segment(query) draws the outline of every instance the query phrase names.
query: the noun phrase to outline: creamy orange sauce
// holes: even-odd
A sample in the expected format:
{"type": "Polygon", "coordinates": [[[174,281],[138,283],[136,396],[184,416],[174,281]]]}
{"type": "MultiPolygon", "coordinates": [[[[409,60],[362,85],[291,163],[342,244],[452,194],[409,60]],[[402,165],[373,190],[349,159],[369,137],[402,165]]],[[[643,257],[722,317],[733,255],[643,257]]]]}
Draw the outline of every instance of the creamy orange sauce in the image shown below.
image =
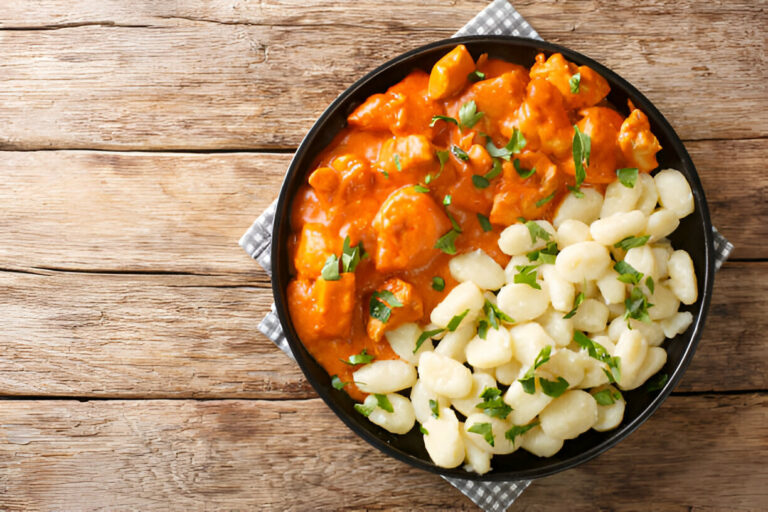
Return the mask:
{"type": "Polygon", "coordinates": [[[364,349],[378,360],[397,358],[382,333],[406,322],[429,323],[429,313],[457,283],[451,278],[447,263],[453,256],[434,247],[439,238],[452,229],[449,213],[463,230],[455,239],[456,254],[480,248],[505,267],[509,259],[497,247],[499,232],[519,219],[551,219],[562,199],[575,184],[572,145],[575,124],[591,138],[591,156],[583,186],[601,188],[616,178],[616,169],[633,166],[646,173],[656,167],[655,153],[660,149],[644,114],[632,108],[627,120],[603,101],[610,90],[606,81],[591,69],[567,62],[561,55],[539,55],[531,69],[483,55],[475,62],[462,44],[441,59],[429,74],[417,69],[385,93],[371,96],[348,117],[348,125],[315,160],[313,170],[292,204],[290,251],[294,278],[287,289],[291,318],[303,343],[328,373],[350,383],[345,389],[358,401],[366,396],[351,384],[356,367],[341,362],[364,349]],[[361,242],[367,255],[353,272],[342,273],[338,281],[327,281],[320,276],[328,257],[341,255],[344,238],[349,236],[352,247],[361,242]],[[484,189],[473,184],[473,175],[486,175],[495,164],[486,147],[487,136],[497,148],[503,148],[518,129],[527,140],[524,149],[507,160],[499,159],[503,171],[484,189]],[[406,301],[384,324],[369,317],[370,295],[385,288],[406,301]],[[472,100],[482,116],[472,128],[440,120],[431,125],[434,115],[460,119],[459,109],[472,100]],[[493,230],[484,232],[476,214],[489,217],[493,230]],[[515,158],[522,170],[536,168],[536,172],[524,179],[514,167],[515,158]],[[431,285],[435,276],[445,279],[445,289],[437,292],[431,285]],[[476,70],[485,74],[485,79],[472,83],[467,76],[476,70]],[[580,75],[579,92],[571,92],[572,76],[580,75]],[[450,151],[442,170],[437,151],[450,151]],[[444,206],[444,197],[450,196],[450,205],[444,206]],[[465,151],[467,160],[455,155],[465,151]],[[417,184],[430,190],[417,191],[417,184]]]}

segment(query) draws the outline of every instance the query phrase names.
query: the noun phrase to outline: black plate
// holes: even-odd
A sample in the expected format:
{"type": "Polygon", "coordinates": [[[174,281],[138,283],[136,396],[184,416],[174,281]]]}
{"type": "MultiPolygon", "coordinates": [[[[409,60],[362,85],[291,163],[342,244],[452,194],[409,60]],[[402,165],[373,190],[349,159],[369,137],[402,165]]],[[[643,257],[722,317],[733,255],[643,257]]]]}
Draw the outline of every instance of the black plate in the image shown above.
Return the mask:
{"type": "MultiPolygon", "coordinates": [[[[416,467],[447,476],[486,480],[508,480],[538,478],[570,468],[593,458],[621,440],[637,428],[658,408],[680,379],[691,360],[702,331],[712,292],[715,265],[712,227],[702,186],[691,159],[671,126],[651,102],[625,80],[592,59],[558,45],[521,38],[500,36],[468,36],[439,41],[408,52],[384,64],[353,84],[331,104],[315,123],[296,152],[283,183],[276,212],[271,258],[273,265],[272,285],[277,311],[290,346],[306,377],[327,404],[352,430],[381,451],[416,467]],[[608,100],[626,116],[628,98],[649,117],[652,130],[664,148],[656,155],[661,168],[676,168],[686,176],[694,194],[695,212],[684,219],[671,238],[675,248],[687,250],[693,260],[699,287],[699,299],[694,305],[682,308],[693,313],[694,321],[688,331],[665,344],[669,358],[663,370],[671,377],[661,392],[647,393],[641,389],[625,393],[627,405],[623,421],[617,429],[602,433],[591,430],[574,440],[567,441],[561,451],[551,458],[539,458],[521,450],[506,456],[494,456],[492,463],[493,470],[482,476],[466,472],[462,468],[448,469],[435,466],[428,455],[417,427],[405,435],[394,435],[373,424],[353,409],[354,403],[346,393],[332,388],[329,376],[304,348],[291,322],[287,306],[286,288],[290,280],[287,242],[290,232],[289,214],[293,196],[305,181],[313,161],[319,153],[345,125],[347,116],[370,95],[384,92],[416,67],[428,72],[436,61],[458,44],[465,44],[476,60],[482,53],[530,67],[537,53],[561,53],[570,61],[591,67],[609,82],[611,89],[608,100]]],[[[657,69],[658,79],[663,79],[663,70],[657,69]]]]}

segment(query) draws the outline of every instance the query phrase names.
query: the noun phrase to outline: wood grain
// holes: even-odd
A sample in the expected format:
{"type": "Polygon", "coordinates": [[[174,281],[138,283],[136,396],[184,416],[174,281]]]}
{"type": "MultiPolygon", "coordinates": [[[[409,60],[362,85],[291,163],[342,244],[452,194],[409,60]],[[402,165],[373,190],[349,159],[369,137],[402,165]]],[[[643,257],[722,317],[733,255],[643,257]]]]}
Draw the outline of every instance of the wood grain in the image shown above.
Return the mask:
{"type": "MultiPolygon", "coordinates": [[[[403,51],[452,34],[486,4],[482,1],[459,1],[450,6],[437,0],[421,2],[419,8],[404,0],[388,2],[385,10],[374,0],[335,5],[328,0],[306,7],[303,2],[139,2],[130,4],[80,0],[74,9],[69,2],[51,1],[13,7],[4,20],[0,48],[4,76],[0,83],[0,147],[15,149],[58,148],[139,149],[294,148],[322,110],[356,78],[403,51]]],[[[544,37],[590,55],[618,72],[650,97],[685,139],[755,138],[768,136],[768,119],[753,114],[768,110],[764,28],[768,21],[764,2],[645,2],[600,0],[573,2],[515,2],[516,7],[544,37]]]]}
{"type": "MultiPolygon", "coordinates": [[[[304,401],[18,401],[0,400],[0,505],[5,510],[55,509],[164,510],[171,504],[180,509],[359,510],[476,510],[469,500],[437,476],[413,469],[378,452],[350,432],[319,399],[304,401]]],[[[768,475],[763,455],[768,446],[768,400],[765,395],[672,397],[640,430],[598,458],[578,468],[533,483],[512,510],[689,510],[701,507],[735,510],[760,509],[768,498],[764,483],[768,475]]]]}
{"type": "MultiPolygon", "coordinates": [[[[182,272],[202,274],[263,274],[235,243],[245,230],[276,196],[291,155],[256,153],[179,154],[157,153],[124,153],[81,151],[38,151],[34,152],[0,152],[5,177],[0,184],[0,204],[4,205],[0,221],[0,233],[5,233],[0,249],[0,268],[89,270],[159,272],[182,272]]],[[[768,151],[768,139],[741,141],[700,141],[687,144],[702,179],[715,225],[736,245],[733,258],[768,258],[768,224],[762,220],[768,216],[768,184],[764,178],[764,158],[768,151]]]]}
{"type": "MultiPolygon", "coordinates": [[[[255,329],[273,301],[268,283],[259,276],[146,275],[50,272],[40,275],[0,271],[0,317],[7,320],[0,334],[0,395],[111,397],[294,398],[315,396],[296,365],[255,329]]],[[[700,348],[677,391],[722,391],[768,389],[768,345],[763,342],[763,333],[768,331],[768,307],[764,300],[767,263],[727,263],[717,276],[711,310],[700,348]]]]}

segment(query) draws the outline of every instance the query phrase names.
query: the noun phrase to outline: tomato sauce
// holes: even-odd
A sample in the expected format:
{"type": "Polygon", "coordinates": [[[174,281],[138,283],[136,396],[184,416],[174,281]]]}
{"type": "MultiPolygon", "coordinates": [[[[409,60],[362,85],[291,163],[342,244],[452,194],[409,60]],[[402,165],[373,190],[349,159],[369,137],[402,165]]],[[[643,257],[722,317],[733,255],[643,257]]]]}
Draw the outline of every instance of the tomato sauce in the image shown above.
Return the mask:
{"type": "Polygon", "coordinates": [[[481,248],[504,267],[510,259],[497,248],[499,232],[519,219],[551,219],[563,198],[577,185],[573,152],[574,126],[591,138],[591,154],[582,186],[602,187],[616,178],[616,169],[633,166],[646,173],[656,167],[655,154],[660,148],[644,114],[630,106],[631,113],[626,119],[604,102],[609,90],[607,82],[590,68],[569,63],[558,53],[547,58],[540,53],[531,69],[483,55],[475,62],[461,44],[437,62],[430,75],[417,69],[385,93],[372,95],[348,117],[348,125],[317,158],[306,183],[292,203],[290,250],[293,279],[287,288],[291,318],[304,345],[329,374],[339,376],[350,396],[360,401],[366,396],[354,386],[352,374],[358,367],[342,361],[364,350],[378,360],[397,358],[383,333],[406,322],[429,323],[429,313],[457,283],[449,273],[448,262],[454,255],[481,248]],[[334,255],[340,259],[347,236],[351,247],[361,244],[365,254],[353,272],[340,271],[338,279],[324,279],[323,270],[334,255]],[[394,294],[403,305],[392,309],[387,323],[371,317],[368,310],[373,293],[384,289],[394,294]],[[455,254],[449,244],[435,245],[454,229],[455,254]],[[505,151],[505,146],[521,134],[525,142],[505,151]],[[445,280],[442,292],[432,287],[435,276],[445,280]],[[492,229],[484,231],[479,215],[489,219],[492,229]]]}

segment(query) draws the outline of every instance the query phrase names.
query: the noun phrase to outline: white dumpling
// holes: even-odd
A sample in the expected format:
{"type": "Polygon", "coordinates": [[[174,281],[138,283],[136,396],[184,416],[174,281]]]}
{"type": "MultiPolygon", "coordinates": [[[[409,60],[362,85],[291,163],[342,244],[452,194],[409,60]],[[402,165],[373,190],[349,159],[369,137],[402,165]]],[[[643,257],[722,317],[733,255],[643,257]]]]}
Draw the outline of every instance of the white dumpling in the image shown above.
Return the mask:
{"type": "Polygon", "coordinates": [[[574,284],[562,278],[558,273],[554,265],[542,265],[543,287],[547,288],[548,295],[553,308],[559,311],[568,312],[573,306],[575,294],[574,284]]]}
{"type": "Polygon", "coordinates": [[[463,428],[451,408],[441,408],[438,418],[431,417],[422,425],[428,433],[423,435],[425,447],[430,457],[437,466],[448,468],[458,467],[463,461],[465,454],[464,439],[461,432],[463,428]]]}
{"type": "Polygon", "coordinates": [[[470,281],[466,281],[453,288],[448,294],[432,311],[430,316],[431,322],[440,327],[445,328],[455,316],[460,315],[469,310],[468,314],[465,316],[460,325],[473,323],[484,305],[485,299],[482,292],[478,286],[470,281]]]}
{"type": "MultiPolygon", "coordinates": [[[[392,406],[393,412],[387,411],[378,406],[374,409],[368,417],[370,421],[395,434],[404,434],[410,431],[413,427],[415,423],[415,418],[414,409],[410,401],[401,395],[394,393],[385,395],[392,406]]],[[[378,403],[378,401],[374,396],[374,400],[378,403]]],[[[365,403],[367,404],[370,394],[365,403]]]]}
{"type": "Polygon", "coordinates": [[[643,274],[645,277],[650,276],[655,278],[656,274],[656,263],[654,254],[651,248],[646,245],[632,248],[627,251],[624,261],[637,271],[643,274]]]}
{"type": "Polygon", "coordinates": [[[519,361],[526,367],[533,365],[537,356],[544,347],[549,346],[555,346],[554,342],[541,325],[535,322],[523,323],[525,324],[516,325],[509,329],[509,334],[511,338],[514,356],[519,361]]]}
{"type": "Polygon", "coordinates": [[[513,351],[509,332],[505,327],[500,326],[496,329],[491,327],[487,330],[485,340],[477,335],[466,345],[466,358],[468,363],[476,368],[492,368],[509,362],[513,356],[513,351]]]}
{"type": "Polygon", "coordinates": [[[642,193],[642,185],[638,186],[637,182],[632,188],[624,186],[618,179],[607,186],[600,214],[600,218],[605,219],[617,213],[629,212],[634,209],[642,193]]]}
{"type": "Polygon", "coordinates": [[[472,385],[472,375],[469,369],[455,360],[434,352],[426,352],[420,358],[418,368],[418,375],[425,385],[438,394],[451,398],[460,398],[465,396],[470,392],[472,385]]]}
{"type": "Polygon", "coordinates": [[[505,284],[506,280],[504,269],[492,258],[482,250],[478,249],[452,258],[449,263],[450,274],[459,282],[470,281],[474,282],[479,288],[486,290],[497,290],[505,284]]]}
{"type": "Polygon", "coordinates": [[[497,296],[497,304],[499,309],[517,322],[523,322],[534,319],[546,311],[549,304],[549,296],[546,288],[536,289],[527,284],[519,283],[512,283],[504,286],[499,292],[497,296]]]}
{"type": "Polygon", "coordinates": [[[558,273],[564,279],[573,283],[580,283],[586,279],[591,280],[596,279],[602,275],[610,265],[611,261],[610,255],[607,249],[599,243],[592,241],[587,241],[574,244],[564,248],[557,256],[555,266],[558,273]]]}
{"type": "Polygon", "coordinates": [[[469,415],[464,424],[464,430],[469,440],[474,444],[488,450],[494,454],[508,454],[514,452],[517,447],[509,440],[505,437],[506,431],[512,427],[508,422],[499,418],[489,416],[481,412],[469,415]],[[490,424],[493,438],[493,446],[479,433],[470,432],[470,429],[477,424],[490,424]]]}
{"type": "Polygon", "coordinates": [[[598,418],[597,404],[594,398],[587,392],[580,390],[569,390],[559,397],[553,400],[539,415],[540,422],[542,430],[549,436],[560,439],[572,439],[592,428],[598,418]]]}
{"type": "Polygon", "coordinates": [[[655,175],[654,179],[659,196],[659,201],[662,206],[671,210],[676,213],[679,218],[683,218],[694,211],[694,201],[691,189],[684,175],[679,171],[672,169],[665,169],[655,175]]]}
{"type": "Polygon", "coordinates": [[[654,293],[648,296],[648,302],[654,305],[648,308],[648,315],[653,320],[660,320],[671,316],[677,313],[680,305],[680,301],[674,293],[667,287],[668,281],[660,283],[656,283],[654,289],[654,293]]]}
{"type": "Polygon", "coordinates": [[[589,226],[583,222],[573,219],[569,219],[562,222],[557,230],[558,248],[560,249],[576,243],[591,240],[591,236],[589,226]]]}
{"type": "Polygon", "coordinates": [[[609,267],[601,277],[596,282],[598,288],[606,304],[623,304],[626,293],[626,285],[618,280],[619,274],[614,269],[609,267]]]}
{"type": "Polygon", "coordinates": [[[637,202],[635,209],[641,211],[644,215],[649,216],[656,207],[658,200],[658,195],[654,179],[647,173],[643,173],[639,173],[637,182],[635,186],[641,188],[641,194],[637,202]]]}
{"type": "Polygon", "coordinates": [[[551,355],[549,361],[541,366],[540,368],[555,376],[564,378],[569,383],[569,388],[573,388],[579,386],[585,376],[586,368],[582,358],[577,353],[562,347],[551,355]]]}
{"type": "Polygon", "coordinates": [[[573,325],[572,318],[565,319],[563,313],[549,308],[545,313],[536,319],[536,322],[540,324],[545,331],[555,343],[558,347],[565,347],[572,341],[574,329],[573,325]]]}
{"type": "Polygon", "coordinates": [[[589,332],[598,332],[605,329],[608,321],[609,312],[607,306],[603,303],[594,299],[585,299],[578,308],[575,314],[572,318],[574,329],[589,332]]]}
{"type": "Polygon", "coordinates": [[[666,351],[660,347],[650,347],[647,352],[642,364],[636,375],[634,380],[629,387],[623,388],[630,390],[642,386],[648,379],[659,371],[664,365],[666,363],[667,355],[666,351]]]}
{"type": "Polygon", "coordinates": [[[444,337],[440,341],[434,351],[440,354],[451,358],[461,363],[466,361],[465,351],[467,344],[475,335],[476,330],[474,324],[463,324],[452,332],[447,332],[444,337]]]}
{"type": "Polygon", "coordinates": [[[668,261],[668,270],[670,278],[667,283],[670,289],[683,304],[690,305],[696,302],[698,296],[697,287],[697,282],[693,264],[689,254],[683,250],[677,250],[673,252],[668,261]]]}
{"type": "Polygon", "coordinates": [[[626,403],[622,395],[612,386],[605,386],[595,389],[590,393],[594,396],[597,393],[607,390],[613,403],[605,405],[598,404],[597,408],[598,412],[597,422],[591,427],[599,432],[611,430],[617,427],[623,419],[626,403]]]}
{"type": "Polygon", "coordinates": [[[438,410],[450,406],[450,400],[436,393],[428,387],[418,380],[411,389],[410,397],[416,418],[419,423],[424,424],[429,418],[433,416],[432,405],[429,401],[433,401],[438,410]]]}
{"type": "Polygon", "coordinates": [[[491,468],[491,461],[493,454],[488,450],[484,450],[472,442],[467,436],[468,435],[463,428],[461,431],[464,441],[465,455],[465,464],[464,469],[467,471],[471,471],[481,475],[487,473],[491,468]]]}
{"type": "Polygon", "coordinates": [[[511,385],[520,375],[522,367],[521,363],[515,359],[514,359],[506,363],[495,368],[495,377],[498,382],[504,385],[511,385]]]}
{"type": "MultiPolygon", "coordinates": [[[[510,386],[505,394],[503,401],[513,408],[508,417],[509,422],[516,425],[524,425],[529,423],[554,399],[542,392],[538,377],[535,380],[535,391],[532,395],[525,392],[519,380],[514,381],[510,386]]],[[[536,376],[543,376],[549,380],[553,380],[551,375],[537,369],[536,376]]]]}
{"type": "Polygon", "coordinates": [[[418,364],[418,358],[423,352],[433,350],[433,344],[431,339],[426,339],[415,353],[414,352],[418,338],[422,335],[422,331],[416,323],[406,323],[393,330],[386,331],[385,335],[393,351],[402,359],[414,365],[418,364]]]}
{"type": "Polygon", "coordinates": [[[413,365],[403,360],[378,360],[361,367],[353,373],[353,378],[355,383],[360,390],[365,393],[371,393],[384,394],[391,393],[411,387],[415,383],[417,378],[416,371],[413,365]]]}
{"type": "Polygon", "coordinates": [[[649,242],[655,242],[669,235],[676,230],[680,223],[678,216],[671,210],[665,208],[661,208],[651,214],[648,218],[646,229],[646,233],[650,236],[649,242]]]}
{"type": "Polygon", "coordinates": [[[541,457],[550,457],[557,453],[562,447],[564,443],[563,439],[555,438],[549,436],[537,425],[523,434],[520,441],[522,448],[536,456],[541,457]]]}
{"type": "MultiPolygon", "coordinates": [[[[501,251],[508,255],[522,255],[546,246],[547,240],[537,236],[535,243],[528,227],[522,223],[517,223],[509,226],[502,231],[499,237],[498,244],[501,251]]],[[[554,241],[555,230],[549,222],[542,220],[536,220],[535,223],[537,224],[550,235],[550,239],[554,241]]]]}
{"type": "Polygon", "coordinates": [[[663,320],[660,323],[664,335],[668,338],[673,338],[676,336],[685,332],[692,323],[693,319],[692,313],[685,311],[687,312],[679,312],[674,315],[663,320]]]}
{"type": "Polygon", "coordinates": [[[566,219],[572,219],[580,221],[586,224],[590,224],[598,218],[600,213],[603,201],[603,195],[595,189],[587,188],[581,188],[582,195],[581,199],[574,194],[568,194],[560,204],[553,220],[553,224],[557,229],[566,219]]]}
{"type": "Polygon", "coordinates": [[[594,222],[590,225],[590,230],[593,240],[607,246],[611,246],[625,238],[641,234],[645,230],[647,219],[645,215],[638,210],[631,210],[633,211],[616,213],[610,217],[598,220],[594,222]]]}
{"type": "Polygon", "coordinates": [[[625,330],[621,335],[617,343],[613,355],[620,358],[620,378],[617,383],[621,389],[633,389],[635,381],[642,366],[648,351],[648,344],[640,332],[636,330],[625,330]]]}

